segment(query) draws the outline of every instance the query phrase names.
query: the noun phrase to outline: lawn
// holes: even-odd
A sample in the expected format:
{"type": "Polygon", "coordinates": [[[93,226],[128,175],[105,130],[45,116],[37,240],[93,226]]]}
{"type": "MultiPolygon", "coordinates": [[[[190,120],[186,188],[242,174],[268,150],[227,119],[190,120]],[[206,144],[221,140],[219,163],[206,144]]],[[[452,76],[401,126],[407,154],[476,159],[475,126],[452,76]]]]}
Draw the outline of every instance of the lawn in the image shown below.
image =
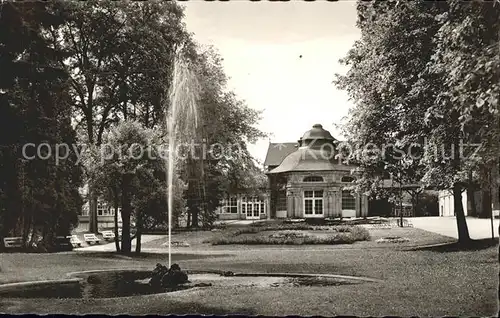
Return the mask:
{"type": "MultiPolygon", "coordinates": [[[[41,313],[100,313],[159,314],[182,313],[217,314],[236,313],[274,315],[323,315],[328,316],[346,314],[362,316],[373,315],[422,316],[489,316],[497,313],[498,262],[497,247],[485,245],[476,250],[457,251],[456,249],[410,250],[411,246],[448,242],[452,239],[413,228],[369,230],[373,240],[340,245],[258,246],[212,246],[202,242],[214,232],[179,233],[173,238],[178,241],[188,241],[192,247],[176,249],[184,254],[174,254],[172,259],[186,269],[201,270],[230,270],[234,272],[256,272],[277,273],[281,272],[342,274],[383,279],[382,283],[365,283],[353,286],[321,287],[253,288],[220,288],[214,287],[175,294],[165,294],[119,299],[79,300],[22,300],[10,299],[0,300],[0,311],[12,313],[36,312],[41,313]],[[374,242],[375,238],[389,235],[407,237],[411,242],[399,244],[379,244],[374,242]],[[218,252],[226,255],[210,255],[188,254],[189,249],[195,251],[218,252]]],[[[157,261],[165,262],[166,256],[150,254],[140,258],[115,257],[108,253],[65,253],[61,254],[3,254],[0,263],[0,281],[36,280],[61,278],[65,273],[79,270],[103,268],[152,268],[157,261]]],[[[165,240],[149,241],[145,247],[160,249],[165,240]]]]}

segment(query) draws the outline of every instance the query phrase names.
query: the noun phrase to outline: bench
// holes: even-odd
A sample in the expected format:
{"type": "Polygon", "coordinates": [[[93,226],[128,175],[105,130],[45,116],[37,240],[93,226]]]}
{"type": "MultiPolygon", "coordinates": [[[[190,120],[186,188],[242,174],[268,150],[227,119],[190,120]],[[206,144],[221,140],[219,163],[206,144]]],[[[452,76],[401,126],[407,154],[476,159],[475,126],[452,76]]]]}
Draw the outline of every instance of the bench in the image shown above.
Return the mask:
{"type": "Polygon", "coordinates": [[[78,235],[73,235],[66,237],[69,238],[71,243],[73,247],[81,247],[81,243],[82,243],[80,239],[76,236],[78,235]]]}
{"type": "Polygon", "coordinates": [[[102,235],[104,240],[108,241],[110,240],[114,240],[115,236],[116,235],[112,232],[114,231],[102,231],[102,235]]]}
{"type": "Polygon", "coordinates": [[[84,239],[87,244],[91,245],[92,243],[99,244],[100,241],[98,237],[94,234],[84,234],[84,239]]]}
{"type": "Polygon", "coordinates": [[[21,248],[23,245],[23,241],[22,237],[5,237],[4,240],[4,246],[7,248],[21,248]]]}

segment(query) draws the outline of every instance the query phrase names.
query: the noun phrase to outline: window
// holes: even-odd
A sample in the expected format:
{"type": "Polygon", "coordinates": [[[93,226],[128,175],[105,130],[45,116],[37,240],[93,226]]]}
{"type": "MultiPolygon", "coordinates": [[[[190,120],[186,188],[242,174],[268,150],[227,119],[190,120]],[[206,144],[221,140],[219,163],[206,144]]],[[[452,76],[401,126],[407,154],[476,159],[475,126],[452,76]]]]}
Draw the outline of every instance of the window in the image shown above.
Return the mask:
{"type": "Polygon", "coordinates": [[[319,215],[323,215],[323,190],[316,190],[314,191],[304,191],[304,214],[307,216],[319,215]]]}
{"type": "Polygon", "coordinates": [[[84,206],[83,204],[81,215],[84,216],[88,216],[89,214],[89,205],[87,202],[84,206]]]}
{"type": "Polygon", "coordinates": [[[287,209],[287,206],[286,195],[285,191],[279,191],[278,194],[276,205],[276,210],[278,211],[282,211],[287,209]]]}
{"type": "Polygon", "coordinates": [[[114,208],[113,208],[105,202],[103,201],[98,201],[97,206],[97,212],[98,216],[114,216],[114,208]]]}
{"type": "Polygon", "coordinates": [[[254,217],[258,219],[259,215],[264,213],[264,204],[262,200],[258,197],[254,196],[255,197],[243,197],[242,200],[242,213],[245,213],[248,218],[254,217]]]}
{"type": "Polygon", "coordinates": [[[253,214],[255,215],[259,215],[259,205],[256,203],[254,203],[253,206],[253,214]]]}
{"type": "Polygon", "coordinates": [[[356,180],[352,177],[348,176],[344,176],[343,178],[342,176],[341,182],[350,183],[355,181],[356,180]]]}
{"type": "Polygon", "coordinates": [[[223,213],[234,213],[234,214],[238,213],[237,200],[237,198],[235,197],[229,197],[229,198],[224,200],[223,203],[223,213]]]}
{"type": "Polygon", "coordinates": [[[324,182],[324,181],[323,177],[319,176],[308,176],[303,179],[303,182],[324,182]]]}
{"type": "Polygon", "coordinates": [[[343,190],[342,193],[342,210],[355,210],[355,206],[356,202],[355,203],[355,198],[351,193],[351,192],[347,190],[343,190]]]}
{"type": "Polygon", "coordinates": [[[98,201],[97,206],[97,215],[100,216],[107,215],[107,211],[108,209],[107,205],[103,202],[102,201],[98,201]]]}

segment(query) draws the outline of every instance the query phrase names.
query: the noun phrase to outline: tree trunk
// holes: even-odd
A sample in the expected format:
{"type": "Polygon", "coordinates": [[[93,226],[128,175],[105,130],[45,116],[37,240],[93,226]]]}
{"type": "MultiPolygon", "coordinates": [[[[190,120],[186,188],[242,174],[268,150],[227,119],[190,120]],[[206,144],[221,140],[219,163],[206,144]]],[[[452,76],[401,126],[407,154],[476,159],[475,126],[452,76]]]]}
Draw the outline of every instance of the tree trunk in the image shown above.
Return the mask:
{"type": "Polygon", "coordinates": [[[89,185],[89,223],[88,232],[97,234],[98,232],[98,225],[97,204],[97,194],[93,187],[89,185]]]}
{"type": "Polygon", "coordinates": [[[419,216],[417,214],[418,200],[419,192],[413,191],[409,191],[408,194],[410,194],[411,198],[412,210],[413,217],[419,216]]]}
{"type": "Polygon", "coordinates": [[[462,187],[456,182],[453,187],[454,205],[454,209],[456,217],[458,232],[458,239],[459,243],[466,243],[470,241],[469,233],[464,213],[462,202],[462,187]]]}
{"type": "Polygon", "coordinates": [[[474,186],[472,178],[472,170],[468,170],[468,174],[467,197],[468,205],[470,204],[470,209],[468,206],[468,215],[470,216],[477,217],[477,211],[474,193],[474,186]]]}
{"type": "Polygon", "coordinates": [[[30,247],[28,238],[30,233],[32,232],[32,217],[33,216],[29,215],[25,217],[25,222],[23,232],[23,243],[25,247],[30,247]]]}
{"type": "Polygon", "coordinates": [[[478,218],[489,218],[492,212],[491,209],[491,180],[492,182],[491,173],[491,166],[483,165],[481,167],[481,175],[482,179],[481,186],[481,209],[478,214],[478,218]]]}
{"type": "Polygon", "coordinates": [[[139,210],[137,213],[136,236],[136,251],[135,249],[136,254],[139,254],[141,251],[141,246],[142,228],[142,214],[139,210]]]}
{"type": "Polygon", "coordinates": [[[492,203],[493,210],[497,211],[500,210],[500,192],[499,181],[500,177],[499,170],[499,164],[498,160],[496,160],[492,173],[492,203]]]}
{"type": "Polygon", "coordinates": [[[43,233],[42,239],[44,247],[46,251],[50,251],[52,248],[54,244],[54,230],[52,227],[53,222],[51,220],[47,220],[49,221],[43,225],[43,229],[42,233],[43,233]]]}
{"type": "MultiPolygon", "coordinates": [[[[471,193],[470,200],[471,207],[470,211],[470,215],[474,217],[476,217],[478,216],[477,205],[475,193],[474,189],[471,193]]],[[[469,195],[468,197],[469,198],[469,195]]]]}
{"type": "Polygon", "coordinates": [[[199,209],[196,207],[194,207],[191,211],[192,218],[191,223],[191,227],[196,228],[198,228],[199,224],[198,223],[199,209]]]}
{"type": "Polygon", "coordinates": [[[481,218],[490,218],[492,213],[492,201],[490,189],[489,185],[486,189],[482,189],[482,207],[481,212],[479,216],[481,218]]]}
{"type": "Polygon", "coordinates": [[[36,238],[37,234],[36,228],[34,227],[33,226],[32,233],[30,240],[28,244],[28,246],[32,247],[35,243],[36,238]]]}
{"type": "Polygon", "coordinates": [[[122,218],[122,238],[121,251],[124,253],[131,253],[130,227],[130,221],[132,210],[130,195],[129,191],[131,179],[132,175],[128,174],[124,174],[122,177],[122,210],[121,214],[122,218]]]}
{"type": "Polygon", "coordinates": [[[118,229],[118,205],[119,205],[117,196],[115,194],[114,207],[114,230],[115,240],[114,238],[115,243],[115,247],[117,252],[120,252],[119,232],[118,229]]]}

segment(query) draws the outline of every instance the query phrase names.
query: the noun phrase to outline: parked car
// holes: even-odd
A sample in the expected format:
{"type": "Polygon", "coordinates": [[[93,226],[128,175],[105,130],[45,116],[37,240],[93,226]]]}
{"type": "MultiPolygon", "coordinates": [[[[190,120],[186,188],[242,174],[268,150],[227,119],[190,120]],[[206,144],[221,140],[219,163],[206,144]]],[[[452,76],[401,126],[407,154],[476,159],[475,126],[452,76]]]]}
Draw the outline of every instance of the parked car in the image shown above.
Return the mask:
{"type": "Polygon", "coordinates": [[[73,246],[71,242],[71,239],[67,236],[57,236],[55,239],[55,243],[51,250],[52,252],[67,251],[71,251],[73,250],[73,246]]]}

